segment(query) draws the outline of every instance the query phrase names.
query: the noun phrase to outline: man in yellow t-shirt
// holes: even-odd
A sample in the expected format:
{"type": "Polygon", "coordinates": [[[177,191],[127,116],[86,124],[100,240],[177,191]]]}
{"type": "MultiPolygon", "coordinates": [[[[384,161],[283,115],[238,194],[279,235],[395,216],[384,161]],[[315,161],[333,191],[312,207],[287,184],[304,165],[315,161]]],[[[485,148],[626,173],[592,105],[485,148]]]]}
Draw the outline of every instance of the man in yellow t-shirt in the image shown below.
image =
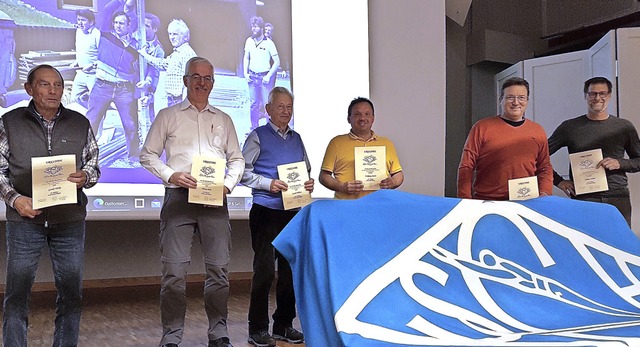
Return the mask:
{"type": "Polygon", "coordinates": [[[355,179],[355,147],[382,146],[386,147],[386,169],[387,177],[380,182],[380,189],[395,189],[403,183],[404,177],[402,170],[394,145],[389,139],[375,134],[372,128],[374,121],[374,105],[369,99],[358,97],[351,102],[348,108],[348,121],[351,125],[351,131],[347,134],[336,136],[330,142],[325,153],[319,178],[321,184],[329,189],[335,191],[335,199],[356,199],[373,192],[372,190],[365,191],[363,182],[355,179]]]}

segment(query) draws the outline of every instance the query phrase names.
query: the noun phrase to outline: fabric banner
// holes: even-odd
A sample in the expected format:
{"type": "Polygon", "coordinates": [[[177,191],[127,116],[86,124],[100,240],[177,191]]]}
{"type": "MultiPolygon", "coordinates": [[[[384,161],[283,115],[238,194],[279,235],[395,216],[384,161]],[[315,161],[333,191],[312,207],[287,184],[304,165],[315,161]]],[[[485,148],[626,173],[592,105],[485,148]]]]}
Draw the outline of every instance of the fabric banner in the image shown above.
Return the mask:
{"type": "Polygon", "coordinates": [[[617,210],[610,205],[578,201],[556,197],[544,197],[520,202],[467,200],[426,196],[388,190],[382,190],[357,200],[335,200],[317,201],[303,208],[274,241],[275,247],[288,259],[293,271],[298,309],[307,347],[363,346],[640,346],[640,243],[617,210]]]}

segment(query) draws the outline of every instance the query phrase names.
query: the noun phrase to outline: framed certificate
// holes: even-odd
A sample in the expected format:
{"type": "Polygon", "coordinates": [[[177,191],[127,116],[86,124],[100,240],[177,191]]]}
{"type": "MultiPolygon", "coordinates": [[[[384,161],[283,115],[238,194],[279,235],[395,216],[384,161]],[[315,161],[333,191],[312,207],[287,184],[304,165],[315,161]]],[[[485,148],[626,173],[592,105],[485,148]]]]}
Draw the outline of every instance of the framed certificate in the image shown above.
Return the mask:
{"type": "Polygon", "coordinates": [[[76,184],[67,180],[70,174],[76,172],[76,161],[75,155],[61,155],[57,156],[37,157],[31,158],[32,170],[32,201],[33,209],[38,209],[57,205],[77,203],[77,189],[76,184]]]}
{"type": "Polygon", "coordinates": [[[364,186],[363,190],[380,190],[380,182],[387,177],[386,162],[386,147],[382,146],[371,146],[369,147],[355,147],[355,179],[363,182],[364,186]]]}
{"type": "Polygon", "coordinates": [[[193,159],[191,174],[197,181],[197,187],[194,189],[189,189],[189,193],[188,202],[207,205],[222,206],[224,202],[224,179],[226,172],[226,160],[221,158],[196,155],[193,159]]]}
{"type": "Polygon", "coordinates": [[[282,191],[282,198],[285,210],[306,206],[308,204],[312,201],[310,193],[304,188],[304,182],[308,181],[309,177],[306,164],[304,161],[276,166],[277,167],[279,179],[283,181],[288,185],[288,189],[286,191],[282,191]]]}
{"type": "Polygon", "coordinates": [[[539,197],[539,193],[537,176],[528,177],[516,179],[512,179],[508,181],[509,189],[509,200],[526,200],[539,197]]]}
{"type": "Polygon", "coordinates": [[[576,195],[604,191],[608,190],[608,186],[605,169],[602,167],[597,168],[597,164],[604,159],[603,158],[601,148],[587,151],[573,153],[569,155],[572,174],[576,195]]]}

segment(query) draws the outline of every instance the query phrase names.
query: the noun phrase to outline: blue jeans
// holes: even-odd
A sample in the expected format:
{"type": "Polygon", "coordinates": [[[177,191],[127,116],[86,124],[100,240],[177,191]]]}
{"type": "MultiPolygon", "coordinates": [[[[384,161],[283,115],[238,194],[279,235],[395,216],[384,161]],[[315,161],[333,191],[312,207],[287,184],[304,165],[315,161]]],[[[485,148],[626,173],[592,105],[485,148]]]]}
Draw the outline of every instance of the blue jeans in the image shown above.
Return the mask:
{"type": "Polygon", "coordinates": [[[89,94],[94,85],[95,85],[96,77],[94,73],[89,74],[81,70],[77,70],[75,78],[73,81],[70,100],[72,102],[76,102],[83,107],[88,108],[88,104],[89,94]]]}
{"type": "Polygon", "coordinates": [[[44,248],[48,244],[57,291],[55,327],[53,346],[77,346],[81,313],[83,259],[84,255],[85,221],[80,221],[47,226],[25,222],[7,221],[6,226],[7,257],[6,290],[4,299],[3,336],[4,346],[18,347],[27,345],[28,314],[30,296],[38,263],[44,248]]]}
{"type": "Polygon", "coordinates": [[[98,79],[90,93],[87,112],[86,116],[90,122],[94,132],[97,133],[101,122],[105,117],[111,102],[113,102],[119,114],[125,135],[128,157],[139,156],[140,142],[138,127],[138,121],[137,104],[134,97],[134,85],[130,82],[123,82],[113,83],[98,79]]]}
{"type": "Polygon", "coordinates": [[[250,76],[249,89],[251,104],[250,114],[251,124],[251,129],[253,130],[259,126],[259,118],[266,118],[265,106],[268,101],[268,95],[270,91],[269,84],[263,84],[263,78],[268,72],[257,73],[249,71],[250,76]]]}

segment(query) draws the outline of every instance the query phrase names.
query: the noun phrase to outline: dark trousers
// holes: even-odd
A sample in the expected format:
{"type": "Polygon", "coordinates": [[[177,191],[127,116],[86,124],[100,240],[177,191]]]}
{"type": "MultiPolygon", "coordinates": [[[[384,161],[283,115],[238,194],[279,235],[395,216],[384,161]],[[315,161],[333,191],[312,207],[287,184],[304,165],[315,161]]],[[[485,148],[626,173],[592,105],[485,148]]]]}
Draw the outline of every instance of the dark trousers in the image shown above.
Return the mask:
{"type": "Polygon", "coordinates": [[[605,203],[615,206],[620,212],[627,222],[630,227],[631,225],[631,221],[632,209],[631,202],[629,197],[609,197],[611,198],[603,197],[590,197],[582,198],[579,196],[577,196],[576,199],[584,201],[596,202],[605,203]]]}
{"type": "Polygon", "coordinates": [[[268,208],[254,203],[249,214],[252,246],[254,252],[253,269],[250,304],[248,317],[250,334],[269,328],[268,303],[271,285],[275,276],[275,261],[278,265],[278,279],[276,285],[276,309],[272,317],[274,321],[274,327],[281,329],[292,326],[293,319],[296,317],[295,300],[291,268],[285,258],[273,248],[272,241],[295,215],[296,211],[277,210],[268,208]]]}

